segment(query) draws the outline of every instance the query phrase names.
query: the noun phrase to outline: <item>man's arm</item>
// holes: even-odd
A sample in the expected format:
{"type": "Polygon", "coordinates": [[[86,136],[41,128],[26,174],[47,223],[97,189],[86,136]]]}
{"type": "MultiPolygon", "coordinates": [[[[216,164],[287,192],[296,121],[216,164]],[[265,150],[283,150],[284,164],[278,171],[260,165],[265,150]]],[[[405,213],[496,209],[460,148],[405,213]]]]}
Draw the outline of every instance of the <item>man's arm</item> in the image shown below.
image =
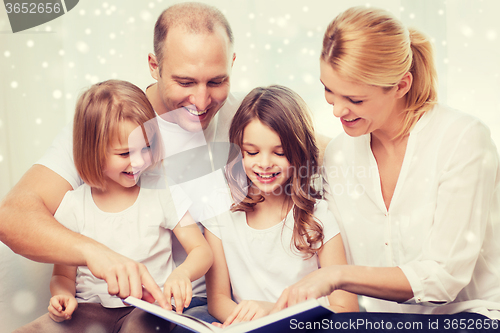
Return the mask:
{"type": "Polygon", "coordinates": [[[66,192],[72,189],[71,185],[63,178],[45,166],[39,165],[33,165],[7,195],[1,203],[0,208],[0,240],[10,247],[14,252],[33,260],[41,262],[49,262],[70,265],[84,265],[84,259],[81,253],[81,249],[77,247],[79,235],[68,230],[55,220],[53,216],[66,192]]]}
{"type": "Polygon", "coordinates": [[[142,298],[142,284],[163,307],[166,303],[165,298],[144,265],[129,259],[111,250],[105,246],[89,238],[71,231],[60,224],[53,216],[66,192],[72,189],[71,185],[63,178],[45,166],[39,165],[34,165],[25,174],[0,204],[0,239],[16,253],[35,261],[77,266],[87,266],[96,277],[103,279],[108,283],[108,292],[123,298],[130,295],[142,298]]]}

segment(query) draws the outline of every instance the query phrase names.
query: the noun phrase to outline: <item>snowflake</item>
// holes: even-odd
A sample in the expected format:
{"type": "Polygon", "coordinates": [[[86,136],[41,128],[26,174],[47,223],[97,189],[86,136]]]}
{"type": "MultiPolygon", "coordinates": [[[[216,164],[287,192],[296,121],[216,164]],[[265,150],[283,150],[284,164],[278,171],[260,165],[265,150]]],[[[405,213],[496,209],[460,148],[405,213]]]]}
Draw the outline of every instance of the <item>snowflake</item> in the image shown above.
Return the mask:
{"type": "Polygon", "coordinates": [[[472,37],[473,35],[473,31],[471,27],[467,26],[463,26],[461,30],[462,34],[467,37],[472,37]]]}
{"type": "Polygon", "coordinates": [[[60,99],[62,96],[62,92],[60,90],[56,90],[52,92],[54,93],[52,94],[55,99],[60,99]]]}
{"type": "Polygon", "coordinates": [[[85,42],[81,41],[78,41],[76,45],[77,50],[82,53],[87,53],[89,51],[89,47],[88,46],[85,42]]]}
{"type": "Polygon", "coordinates": [[[492,30],[489,30],[486,34],[486,38],[491,41],[496,40],[497,35],[496,31],[492,30]]]}

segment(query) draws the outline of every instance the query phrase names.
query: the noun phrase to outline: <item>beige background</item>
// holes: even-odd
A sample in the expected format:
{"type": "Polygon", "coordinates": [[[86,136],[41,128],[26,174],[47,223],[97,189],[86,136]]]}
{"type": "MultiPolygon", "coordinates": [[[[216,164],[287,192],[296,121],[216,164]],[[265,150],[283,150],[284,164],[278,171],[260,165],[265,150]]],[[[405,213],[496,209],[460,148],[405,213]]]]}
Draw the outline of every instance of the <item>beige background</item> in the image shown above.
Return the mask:
{"type": "MultiPolygon", "coordinates": [[[[402,19],[405,24],[419,28],[434,40],[439,78],[440,101],[453,107],[475,115],[488,124],[496,144],[500,146],[500,26],[498,16],[500,2],[496,0],[385,0],[364,1],[354,0],[211,0],[205,2],[215,5],[225,13],[235,33],[237,59],[233,67],[232,90],[246,92],[257,85],[283,84],[297,91],[306,101],[314,112],[316,125],[319,131],[332,137],[341,131],[340,122],[333,117],[330,106],[325,102],[319,76],[318,60],[322,37],[328,23],[341,11],[353,5],[367,5],[386,8],[402,19]]],[[[4,196],[30,166],[41,156],[64,125],[71,121],[75,102],[79,93],[93,83],[112,78],[128,80],[143,88],[153,82],[147,67],[147,54],[152,51],[152,39],[154,22],[163,9],[177,1],[158,0],[142,1],[102,0],[81,0],[75,8],[60,18],[24,32],[12,34],[5,10],[0,11],[0,199],[4,196]]],[[[36,264],[14,254],[0,242],[0,333],[8,332],[44,313],[49,300],[48,283],[50,265],[36,264]]]]}

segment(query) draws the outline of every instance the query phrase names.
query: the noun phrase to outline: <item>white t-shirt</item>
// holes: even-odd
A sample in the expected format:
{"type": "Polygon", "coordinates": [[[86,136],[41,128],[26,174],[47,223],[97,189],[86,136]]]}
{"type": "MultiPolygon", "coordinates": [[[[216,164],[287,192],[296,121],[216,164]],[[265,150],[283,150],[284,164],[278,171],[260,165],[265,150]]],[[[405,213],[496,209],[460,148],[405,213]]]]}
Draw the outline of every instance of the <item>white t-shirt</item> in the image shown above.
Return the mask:
{"type": "MultiPolygon", "coordinates": [[[[163,141],[167,162],[171,156],[199,147],[203,148],[206,142],[228,142],[229,129],[232,119],[245,95],[230,93],[225,103],[212,120],[204,132],[191,133],[184,130],[176,124],[170,123],[158,116],[158,122],[163,141]]],[[[64,178],[75,189],[83,183],[74,165],[72,146],[72,123],[66,126],[56,138],[46,153],[36,164],[44,165],[64,178]]],[[[199,221],[197,214],[200,210],[198,203],[204,191],[200,191],[199,181],[182,183],[182,188],[189,197],[193,196],[190,211],[195,219],[199,221]],[[192,189],[198,188],[198,191],[192,189]]],[[[186,258],[186,253],[174,235],[173,240],[173,254],[176,265],[180,265],[186,258]]],[[[194,296],[206,297],[206,291],[204,277],[192,282],[194,296]]],[[[220,180],[221,171],[213,170],[216,180],[220,180]]],[[[206,175],[204,184],[212,184],[210,175],[206,175]]],[[[170,179],[172,184],[179,184],[177,179],[170,179]]],[[[196,165],[196,157],[192,165],[196,165]]]]}
{"type": "MultiPolygon", "coordinates": [[[[251,228],[246,222],[246,212],[226,212],[202,223],[206,228],[222,241],[226,261],[231,283],[233,299],[238,303],[244,300],[256,300],[276,302],[283,291],[286,287],[295,283],[308,274],[319,268],[319,262],[316,254],[307,260],[297,251],[292,242],[294,220],[292,208],[286,218],[281,222],[267,229],[259,230],[251,228]]],[[[329,212],[326,201],[321,200],[315,206],[314,215],[324,227],[324,244],[340,232],[331,212],[329,212]]]]}
{"type": "Polygon", "coordinates": [[[369,311],[380,312],[425,313],[455,313],[464,311],[479,312],[491,317],[498,317],[500,308],[500,175],[497,150],[490,137],[489,130],[477,119],[469,115],[437,105],[420,119],[410,134],[403,163],[388,211],[383,200],[377,164],[370,146],[370,135],[351,137],[343,133],[330,143],[325,153],[324,163],[327,183],[326,189],[330,208],[339,224],[349,264],[383,267],[399,266],[410,283],[414,297],[403,304],[364,297],[361,304],[369,311]]]}
{"type": "MultiPolygon", "coordinates": [[[[108,247],[114,251],[138,262],[145,264],[158,286],[162,288],[167,278],[175,267],[172,257],[172,232],[179,220],[178,216],[183,216],[191,203],[180,189],[172,191],[155,189],[141,188],[134,204],[121,212],[115,213],[104,212],[98,208],[92,198],[91,189],[86,183],[75,190],[67,192],[54,216],[62,224],[69,229],[93,239],[108,247]],[[179,211],[179,207],[183,207],[183,211],[179,211]]],[[[76,281],[76,297],[79,302],[87,302],[100,303],[105,307],[123,307],[124,305],[120,298],[108,294],[106,282],[93,276],[89,269],[85,266],[79,266],[76,281]]]]}

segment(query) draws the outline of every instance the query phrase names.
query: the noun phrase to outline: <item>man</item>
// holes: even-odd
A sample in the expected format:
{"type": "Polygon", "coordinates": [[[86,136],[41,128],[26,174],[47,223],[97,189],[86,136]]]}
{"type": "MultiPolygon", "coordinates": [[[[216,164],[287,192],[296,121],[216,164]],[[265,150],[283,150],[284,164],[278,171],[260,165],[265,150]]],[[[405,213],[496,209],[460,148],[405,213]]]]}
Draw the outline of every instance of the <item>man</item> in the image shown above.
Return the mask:
{"type": "MultiPolygon", "coordinates": [[[[149,54],[148,58],[150,73],[157,83],[147,88],[146,93],[155,110],[159,115],[158,121],[163,136],[167,160],[171,156],[216,141],[228,141],[229,125],[242,99],[229,94],[231,70],[236,56],[233,50],[233,34],[225,17],[215,8],[199,4],[183,4],[170,7],[160,17],[155,25],[154,48],[155,54],[149,54]]],[[[204,277],[193,282],[193,307],[185,312],[208,322],[217,320],[208,315],[204,277]]],[[[194,204],[190,210],[192,216],[198,221],[203,220],[198,212],[201,201],[193,197],[197,192],[207,194],[203,187],[203,182],[197,181],[190,187],[185,183],[183,188],[193,200],[194,204]]],[[[186,255],[179,243],[174,238],[173,247],[174,259],[176,263],[182,262],[186,255]]],[[[191,161],[184,159],[180,163],[183,169],[189,166],[199,167],[203,160],[197,156],[191,161]]]]}
{"type": "MultiPolygon", "coordinates": [[[[220,11],[210,6],[195,3],[173,5],[161,14],[156,24],[154,41],[155,55],[150,54],[148,58],[151,75],[158,81],[147,89],[146,93],[158,115],[169,125],[177,126],[188,132],[197,133],[201,126],[208,141],[221,139],[226,141],[230,121],[239,104],[239,100],[229,95],[231,69],[235,58],[232,32],[227,21],[220,11]],[[168,113],[181,107],[182,112],[168,113]]],[[[5,198],[0,207],[0,240],[9,246],[14,252],[36,261],[70,265],[87,266],[96,277],[104,279],[107,283],[109,293],[124,298],[130,295],[151,300],[151,295],[163,307],[168,302],[143,264],[135,262],[84,236],[71,232],[56,221],[53,215],[66,192],[79,186],[81,181],[73,165],[71,135],[67,128],[56,140],[45,156],[36,164],[31,167],[5,198]]]]}

